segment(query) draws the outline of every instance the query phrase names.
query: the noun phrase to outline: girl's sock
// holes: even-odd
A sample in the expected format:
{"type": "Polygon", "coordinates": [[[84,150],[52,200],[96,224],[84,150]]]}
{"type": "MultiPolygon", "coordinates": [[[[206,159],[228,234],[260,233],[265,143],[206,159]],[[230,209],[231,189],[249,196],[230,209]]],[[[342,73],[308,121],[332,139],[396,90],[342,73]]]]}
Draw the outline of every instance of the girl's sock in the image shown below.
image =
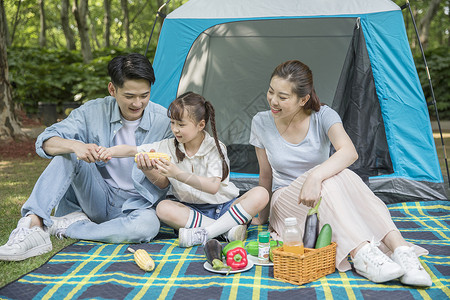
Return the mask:
{"type": "Polygon", "coordinates": [[[238,204],[231,206],[229,210],[218,219],[210,225],[205,228],[208,233],[208,238],[213,238],[218,236],[226,232],[235,226],[245,224],[251,220],[252,216],[245,211],[239,202],[238,204]]]}
{"type": "Polygon", "coordinates": [[[197,211],[190,208],[190,212],[188,220],[185,226],[183,227],[188,228],[206,227],[214,223],[216,221],[215,220],[204,215],[203,215],[197,211]]]}

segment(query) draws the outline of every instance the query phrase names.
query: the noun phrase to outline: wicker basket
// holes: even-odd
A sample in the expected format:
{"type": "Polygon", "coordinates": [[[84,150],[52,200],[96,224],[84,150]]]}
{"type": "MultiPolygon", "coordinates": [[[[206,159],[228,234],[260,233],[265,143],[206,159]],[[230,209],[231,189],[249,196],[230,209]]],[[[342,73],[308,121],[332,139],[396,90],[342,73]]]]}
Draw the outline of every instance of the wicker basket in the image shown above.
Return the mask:
{"type": "Polygon", "coordinates": [[[317,249],[313,249],[305,248],[305,253],[302,255],[293,253],[285,252],[282,247],[273,250],[274,278],[282,280],[293,284],[300,285],[316,280],[335,271],[336,243],[332,242],[331,244],[325,247],[317,249]]]}

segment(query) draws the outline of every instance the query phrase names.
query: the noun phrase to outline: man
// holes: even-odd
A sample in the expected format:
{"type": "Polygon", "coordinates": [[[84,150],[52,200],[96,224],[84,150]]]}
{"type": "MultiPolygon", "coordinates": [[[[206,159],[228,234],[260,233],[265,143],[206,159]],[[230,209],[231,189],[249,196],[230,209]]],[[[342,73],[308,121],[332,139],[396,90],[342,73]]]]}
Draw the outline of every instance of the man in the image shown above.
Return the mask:
{"type": "Polygon", "coordinates": [[[135,165],[134,158],[114,158],[106,164],[99,159],[98,150],[100,145],[108,147],[120,144],[128,144],[139,145],[143,143],[150,143],[171,137],[170,122],[165,108],[149,101],[151,86],[155,80],[153,68],[147,58],[139,54],[130,54],[113,58],[107,67],[111,80],[108,85],[108,90],[111,96],[89,101],[71,113],[66,119],[49,127],[37,138],[36,145],[37,153],[42,157],[53,159],[38,180],[29,198],[22,208],[22,217],[11,234],[7,243],[0,247],[0,260],[18,261],[51,251],[52,247],[49,234],[74,238],[114,243],[128,242],[132,243],[147,242],[154,238],[159,231],[160,223],[152,206],[164,196],[167,190],[156,182],[148,156],[140,155],[135,165]],[[49,217],[55,207],[55,216],[49,217]]]}

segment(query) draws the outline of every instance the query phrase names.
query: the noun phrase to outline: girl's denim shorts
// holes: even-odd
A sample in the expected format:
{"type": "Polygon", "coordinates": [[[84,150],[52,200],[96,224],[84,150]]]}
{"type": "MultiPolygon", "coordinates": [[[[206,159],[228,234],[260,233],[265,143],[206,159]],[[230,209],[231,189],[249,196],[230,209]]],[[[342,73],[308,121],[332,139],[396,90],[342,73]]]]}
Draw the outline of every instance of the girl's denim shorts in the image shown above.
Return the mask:
{"type": "Polygon", "coordinates": [[[181,203],[206,216],[213,219],[217,219],[229,210],[229,209],[237,198],[235,198],[227,202],[220,204],[196,204],[180,202],[181,203]]]}

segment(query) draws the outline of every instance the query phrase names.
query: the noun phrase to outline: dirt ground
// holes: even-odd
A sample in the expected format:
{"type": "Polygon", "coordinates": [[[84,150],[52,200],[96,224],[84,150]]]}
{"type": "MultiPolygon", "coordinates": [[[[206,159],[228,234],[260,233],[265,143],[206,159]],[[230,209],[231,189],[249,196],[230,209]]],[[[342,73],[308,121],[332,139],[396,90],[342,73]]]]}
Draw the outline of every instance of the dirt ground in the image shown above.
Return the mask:
{"type": "Polygon", "coordinates": [[[35,149],[35,143],[36,139],[33,131],[40,132],[43,126],[39,119],[35,118],[31,118],[27,117],[25,113],[19,112],[17,114],[22,124],[22,128],[27,128],[24,131],[31,135],[29,137],[23,140],[18,140],[11,142],[6,143],[4,142],[0,143],[0,158],[3,159],[26,158],[37,156],[35,149]]]}

